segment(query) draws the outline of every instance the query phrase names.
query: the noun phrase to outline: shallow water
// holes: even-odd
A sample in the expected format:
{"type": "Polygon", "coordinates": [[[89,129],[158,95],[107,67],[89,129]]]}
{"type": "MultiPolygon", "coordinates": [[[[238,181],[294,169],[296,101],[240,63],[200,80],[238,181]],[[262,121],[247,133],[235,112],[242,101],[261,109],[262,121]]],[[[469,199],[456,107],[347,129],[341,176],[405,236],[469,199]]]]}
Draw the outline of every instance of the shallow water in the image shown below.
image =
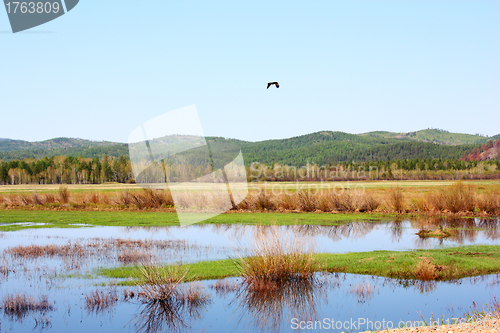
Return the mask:
{"type": "MultiPolygon", "coordinates": [[[[91,311],[86,308],[85,296],[97,289],[106,291],[110,288],[96,286],[111,281],[94,275],[95,268],[123,266],[118,256],[125,251],[141,251],[151,256],[155,262],[188,262],[233,257],[250,246],[258,227],[247,225],[193,225],[188,227],[147,228],[143,227],[99,227],[30,229],[0,233],[0,276],[0,294],[2,299],[9,294],[23,293],[35,297],[46,295],[54,307],[53,311],[29,313],[23,316],[0,315],[0,332],[30,332],[34,330],[56,332],[89,332],[141,331],[148,323],[152,328],[170,331],[237,332],[282,332],[295,331],[294,327],[307,325],[307,320],[320,320],[322,331],[359,331],[370,327],[359,327],[359,321],[391,321],[395,327],[402,321],[422,321],[421,316],[429,321],[431,317],[441,320],[463,315],[474,302],[481,304],[490,302],[492,297],[499,294],[500,279],[498,275],[463,279],[452,282],[426,283],[347,274],[328,274],[328,284],[290,286],[266,295],[241,289],[223,295],[209,288],[215,281],[202,281],[210,301],[202,306],[181,311],[179,317],[159,320],[158,313],[140,313],[147,307],[136,299],[123,301],[123,290],[137,287],[115,287],[119,300],[116,304],[102,311],[91,311]],[[68,256],[56,255],[34,258],[16,257],[8,253],[12,247],[19,246],[52,244],[59,246],[78,246],[85,250],[68,256]],[[328,325],[352,320],[356,323],[353,327],[330,330],[328,325]],[[155,240],[159,242],[136,246],[134,241],[155,240]],[[117,243],[125,243],[125,248],[114,248],[117,243]],[[173,241],[167,246],[161,245],[167,241],[173,241]],[[140,319],[149,318],[151,323],[140,319]],[[87,278],[78,278],[87,274],[87,278]]],[[[457,245],[484,244],[500,245],[499,220],[459,219],[455,220],[407,220],[376,223],[370,222],[354,222],[336,226],[299,225],[278,227],[283,234],[305,237],[316,245],[317,252],[349,252],[383,250],[405,250],[417,248],[438,248],[457,245]],[[434,229],[440,226],[456,229],[455,235],[445,239],[421,238],[415,234],[421,229],[434,229]]],[[[231,283],[239,279],[225,279],[231,283]]],[[[318,275],[320,282],[326,277],[318,275]]]]}
{"type": "MultiPolygon", "coordinates": [[[[493,275],[476,278],[467,278],[452,282],[422,283],[418,282],[406,284],[394,279],[346,274],[330,275],[330,282],[325,288],[307,287],[299,290],[302,297],[292,296],[290,291],[274,291],[270,299],[268,294],[263,299],[257,294],[248,291],[219,294],[209,288],[213,281],[202,282],[209,297],[209,303],[183,315],[180,320],[169,319],[168,323],[163,322],[161,317],[153,315],[149,320],[151,326],[159,325],[168,331],[207,332],[288,332],[301,323],[305,324],[310,320],[322,322],[323,331],[339,332],[344,331],[362,331],[370,327],[362,324],[368,322],[378,325],[384,321],[387,328],[400,326],[400,322],[417,322],[425,318],[428,324],[432,318],[441,321],[461,316],[470,309],[472,302],[482,304],[490,302],[492,295],[498,294],[500,277],[493,275]],[[370,292],[360,295],[352,291],[359,285],[369,286],[370,292]],[[331,330],[324,322],[331,324],[333,320],[335,326],[340,320],[344,328],[331,330]],[[351,327],[351,321],[356,324],[351,327]]],[[[4,315],[2,321],[2,332],[30,332],[37,329],[35,319],[40,322],[43,317],[49,318],[50,323],[44,330],[55,332],[116,332],[120,331],[133,332],[140,331],[147,314],[142,311],[147,307],[137,300],[125,301],[121,300],[109,308],[98,312],[86,309],[83,296],[96,289],[85,281],[73,280],[71,284],[50,290],[47,294],[50,301],[54,302],[55,310],[44,314],[33,313],[20,320],[15,317],[4,315]]],[[[117,293],[120,297],[125,287],[117,287],[117,293]]],[[[106,292],[108,288],[98,287],[106,292]]],[[[225,279],[231,281],[238,281],[238,279],[225,279]]]]}
{"type": "MultiPolygon", "coordinates": [[[[401,251],[417,248],[429,249],[450,246],[479,244],[490,245],[500,245],[500,221],[496,219],[464,219],[448,220],[441,219],[437,220],[409,220],[382,222],[355,222],[334,226],[303,225],[279,226],[282,231],[295,235],[309,236],[313,238],[319,252],[334,252],[338,253],[371,251],[376,250],[392,250],[401,251]],[[416,233],[421,229],[435,229],[440,226],[456,229],[456,234],[444,239],[430,238],[420,238],[416,233]]],[[[200,246],[225,248],[234,249],[251,241],[257,228],[255,225],[225,224],[218,224],[206,225],[195,224],[187,227],[174,226],[164,227],[96,227],[29,229],[13,232],[4,232],[0,246],[0,250],[21,244],[62,244],[68,241],[73,241],[97,238],[110,239],[115,238],[134,239],[152,239],[187,240],[200,246]]]]}

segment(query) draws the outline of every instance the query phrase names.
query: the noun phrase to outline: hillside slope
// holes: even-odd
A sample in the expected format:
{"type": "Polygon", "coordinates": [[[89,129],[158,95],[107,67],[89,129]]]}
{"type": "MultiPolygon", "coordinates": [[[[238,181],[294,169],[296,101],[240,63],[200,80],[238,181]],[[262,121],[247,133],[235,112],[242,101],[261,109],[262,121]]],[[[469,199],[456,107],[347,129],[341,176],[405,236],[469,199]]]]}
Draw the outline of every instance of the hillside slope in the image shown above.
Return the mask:
{"type": "MultiPolygon", "coordinates": [[[[228,142],[238,144],[241,148],[247,165],[253,162],[272,164],[279,163],[299,166],[309,162],[324,164],[340,162],[382,160],[437,158],[456,159],[469,155],[480,148],[482,143],[493,138],[464,134],[450,133],[438,130],[425,130],[404,134],[380,131],[361,134],[352,134],[341,132],[324,131],[283,139],[253,142],[217,137],[207,137],[207,142],[228,142]],[[457,142],[466,142],[466,144],[457,144],[457,142]]],[[[124,155],[128,157],[128,144],[122,143],[65,138],[58,138],[39,142],[30,142],[18,140],[0,140],[0,159],[6,161],[15,159],[38,158],[60,155],[90,157],[100,157],[107,155],[116,157],[124,155]]]]}
{"type": "Polygon", "coordinates": [[[21,150],[37,150],[41,149],[48,150],[52,150],[66,148],[74,148],[79,147],[86,148],[121,145],[121,143],[118,143],[106,141],[95,141],[72,138],[56,138],[37,142],[32,142],[20,140],[0,139],[0,152],[5,152],[21,150]]]}
{"type": "Polygon", "coordinates": [[[480,135],[474,135],[459,133],[452,133],[444,130],[436,129],[428,129],[419,131],[404,133],[398,133],[381,131],[371,132],[360,134],[363,136],[367,136],[377,138],[387,138],[417,141],[424,142],[428,142],[447,145],[479,144],[495,138],[496,137],[491,138],[480,135]]]}

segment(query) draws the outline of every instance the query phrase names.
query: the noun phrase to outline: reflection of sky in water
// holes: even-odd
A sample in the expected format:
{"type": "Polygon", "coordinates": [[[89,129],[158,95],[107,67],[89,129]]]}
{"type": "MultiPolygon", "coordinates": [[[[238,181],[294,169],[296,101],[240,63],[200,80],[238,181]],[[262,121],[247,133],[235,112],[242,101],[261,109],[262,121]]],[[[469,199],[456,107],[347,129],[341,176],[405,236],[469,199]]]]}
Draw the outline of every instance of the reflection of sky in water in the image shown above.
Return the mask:
{"type": "MultiPolygon", "coordinates": [[[[315,312],[320,319],[326,317],[338,320],[365,318],[372,320],[420,320],[419,311],[424,318],[462,315],[469,310],[473,301],[480,304],[490,302],[493,295],[498,295],[500,278],[496,275],[483,278],[463,279],[456,282],[418,283],[403,287],[402,283],[395,280],[376,277],[342,274],[327,291],[321,290],[322,297],[317,297],[315,312]],[[370,286],[371,292],[360,297],[353,292],[360,284],[370,286]]],[[[16,272],[6,278],[0,275],[0,295],[23,292],[33,296],[47,295],[50,301],[55,303],[56,311],[46,314],[52,319],[48,332],[65,332],[69,329],[75,332],[106,332],[135,331],[134,325],[128,324],[141,310],[139,303],[120,303],[102,314],[89,314],[85,309],[84,295],[98,287],[94,285],[107,281],[101,278],[85,279],[65,279],[60,275],[90,273],[93,268],[122,265],[115,259],[97,255],[92,258],[82,258],[80,269],[70,269],[72,262],[58,259],[14,260],[16,272]]],[[[463,220],[453,220],[384,222],[380,223],[357,222],[336,226],[279,226],[283,233],[305,235],[314,239],[319,252],[351,252],[381,250],[406,250],[414,248],[433,248],[443,246],[478,244],[500,244],[500,236],[497,229],[499,220],[463,220]],[[440,226],[460,228],[455,235],[447,239],[420,239],[415,233],[421,229],[434,229],[440,226]]],[[[37,245],[79,243],[84,244],[95,239],[123,239],[186,240],[192,246],[182,250],[156,251],[160,261],[194,261],[226,258],[235,255],[234,248],[250,244],[257,227],[246,225],[194,225],[186,227],[147,228],[135,227],[91,227],[59,229],[52,228],[46,229],[42,228],[0,233],[1,266],[12,259],[3,252],[8,247],[33,244],[37,245]]],[[[276,327],[270,326],[271,322],[259,323],[260,318],[279,318],[272,313],[278,310],[263,308],[264,302],[243,306],[234,293],[221,296],[208,289],[212,296],[212,303],[199,314],[200,318],[185,318],[194,331],[217,332],[259,331],[261,327],[266,331],[276,331],[276,327]]],[[[38,314],[29,314],[22,323],[10,321],[6,316],[1,321],[1,331],[31,332],[38,314]]],[[[280,331],[291,331],[289,319],[277,322],[280,331]]],[[[283,306],[283,319],[291,313],[283,306]]],[[[124,287],[119,287],[119,297],[124,287]]],[[[207,286],[213,282],[202,282],[207,286]]],[[[243,300],[252,299],[244,295],[243,300]]]]}
{"type": "MultiPolygon", "coordinates": [[[[302,320],[330,318],[336,321],[364,318],[374,321],[392,321],[396,327],[400,321],[421,321],[420,314],[428,321],[433,315],[437,319],[443,315],[445,319],[460,316],[470,309],[472,302],[483,304],[491,301],[491,296],[499,292],[499,277],[495,275],[472,279],[468,278],[453,282],[441,282],[404,286],[396,280],[377,277],[339,274],[326,289],[322,289],[309,298],[314,306],[313,317],[299,318],[302,320]],[[351,291],[359,284],[370,285],[373,291],[369,296],[361,298],[351,291]]],[[[211,296],[211,302],[204,308],[200,309],[194,318],[184,317],[185,322],[190,328],[187,332],[292,332],[290,315],[296,313],[292,307],[302,306],[283,299],[277,301],[289,305],[282,308],[282,313],[278,315],[270,300],[249,304],[243,299],[237,298],[235,292],[224,295],[218,294],[209,288],[211,281],[204,281],[205,289],[211,296]],[[262,323],[258,321],[263,318],[267,318],[268,322],[262,323]],[[282,318],[277,322],[271,322],[277,318],[282,318]]],[[[48,332],[67,332],[70,328],[71,332],[136,332],[134,324],[139,318],[135,318],[145,308],[138,301],[122,302],[101,313],[89,313],[84,306],[84,295],[99,287],[90,286],[83,281],[74,279],[71,288],[55,288],[48,291],[49,300],[54,301],[56,310],[47,314],[51,319],[51,326],[48,332]]],[[[28,315],[22,323],[10,321],[5,315],[2,321],[2,331],[31,332],[34,325],[34,319],[41,315],[28,315]]],[[[118,287],[118,294],[121,298],[121,291],[127,287],[118,287]]],[[[6,292],[0,283],[2,294],[6,292]]],[[[36,290],[30,294],[39,294],[36,290]]]]}
{"type": "MultiPolygon", "coordinates": [[[[444,220],[433,223],[427,221],[375,222],[356,222],[335,226],[300,225],[290,226],[279,226],[283,231],[293,234],[312,236],[315,240],[318,250],[322,252],[358,252],[378,250],[406,250],[416,248],[432,248],[443,246],[481,244],[500,245],[499,221],[495,220],[485,223],[484,220],[463,219],[451,222],[444,220]],[[436,228],[440,225],[456,229],[460,228],[466,230],[457,230],[457,235],[442,240],[434,238],[420,239],[415,233],[422,228],[436,228]],[[479,227],[486,230],[477,230],[479,227]]],[[[157,240],[172,239],[188,240],[192,243],[201,246],[224,247],[234,248],[241,244],[247,244],[253,237],[256,226],[235,224],[227,225],[222,224],[206,225],[197,224],[185,227],[174,226],[161,228],[123,227],[98,227],[66,228],[62,229],[52,228],[25,229],[20,231],[3,233],[0,244],[0,250],[20,244],[64,244],[70,241],[98,238],[153,239],[157,240]]]]}

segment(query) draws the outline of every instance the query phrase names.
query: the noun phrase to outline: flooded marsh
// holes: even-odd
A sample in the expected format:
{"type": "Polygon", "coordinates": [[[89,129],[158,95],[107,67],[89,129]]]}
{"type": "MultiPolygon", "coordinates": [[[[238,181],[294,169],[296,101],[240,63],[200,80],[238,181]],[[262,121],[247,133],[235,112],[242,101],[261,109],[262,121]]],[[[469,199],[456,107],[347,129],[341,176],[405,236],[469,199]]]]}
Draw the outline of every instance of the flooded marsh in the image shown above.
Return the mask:
{"type": "MultiPolygon", "coordinates": [[[[0,233],[0,328],[2,332],[30,332],[34,330],[53,332],[75,331],[116,332],[200,332],[292,332],[294,320],[347,320],[351,318],[399,322],[442,316],[447,318],[463,316],[473,304],[487,304],[500,290],[500,275],[493,274],[442,281],[433,281],[429,262],[422,259],[420,279],[391,278],[367,275],[307,271],[303,278],[297,279],[293,270],[279,279],[257,279],[251,275],[214,280],[188,282],[184,271],[166,276],[154,269],[160,266],[230,259],[234,260],[267,254],[274,258],[281,254],[283,259],[267,266],[269,277],[283,267],[292,253],[357,253],[383,250],[410,251],[417,249],[445,249],[456,246],[479,245],[500,245],[499,219],[438,219],[392,220],[377,223],[361,221],[329,226],[313,225],[264,226],[234,224],[195,225],[187,227],[115,227],[39,228],[0,233]],[[145,267],[144,274],[133,279],[108,278],[97,274],[100,268],[133,267],[145,267]],[[454,230],[448,237],[419,237],[419,230],[454,230]]],[[[481,252],[450,250],[464,256],[477,257],[481,252]]],[[[358,327],[352,331],[363,331],[365,327],[358,327]]],[[[376,259],[367,256],[366,263],[376,259]]]]}

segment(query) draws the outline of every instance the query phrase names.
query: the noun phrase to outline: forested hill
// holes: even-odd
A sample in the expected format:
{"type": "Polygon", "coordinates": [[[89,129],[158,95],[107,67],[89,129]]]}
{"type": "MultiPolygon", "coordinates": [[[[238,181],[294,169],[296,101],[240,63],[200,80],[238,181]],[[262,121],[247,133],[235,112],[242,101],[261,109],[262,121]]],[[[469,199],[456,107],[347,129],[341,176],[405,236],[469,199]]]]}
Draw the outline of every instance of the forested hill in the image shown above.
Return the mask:
{"type": "Polygon", "coordinates": [[[39,158],[63,155],[67,156],[100,157],[107,155],[118,157],[122,155],[128,155],[128,144],[105,141],[95,141],[71,138],[55,138],[53,139],[37,142],[32,142],[20,140],[0,139],[0,159],[4,160],[8,160],[30,158],[39,158]]]}
{"type": "Polygon", "coordinates": [[[392,141],[384,142],[369,142],[335,141],[316,143],[304,143],[300,146],[295,146],[290,142],[256,143],[242,146],[246,165],[254,161],[267,164],[276,163],[291,165],[304,165],[308,163],[326,164],[342,162],[349,162],[380,161],[393,160],[437,158],[448,159],[458,159],[472,152],[479,145],[465,145],[455,146],[439,145],[430,143],[406,141],[392,141]]]}
{"type": "Polygon", "coordinates": [[[69,148],[84,148],[99,147],[108,146],[123,145],[122,143],[118,143],[106,141],[95,141],[72,138],[56,138],[37,142],[32,142],[20,140],[0,139],[0,152],[4,152],[22,150],[38,150],[42,149],[47,150],[51,150],[69,148]]]}
{"type": "Polygon", "coordinates": [[[427,129],[418,131],[405,133],[400,133],[381,131],[369,132],[360,135],[378,138],[390,138],[415,141],[426,142],[448,145],[478,144],[491,140],[499,139],[500,135],[491,138],[478,134],[474,135],[458,133],[453,133],[439,129],[427,129]]]}
{"type": "MultiPolygon", "coordinates": [[[[353,134],[338,132],[324,131],[285,139],[269,140],[257,142],[251,142],[215,137],[207,137],[208,142],[219,141],[237,143],[242,149],[246,164],[256,162],[269,164],[274,163],[293,165],[303,165],[308,162],[323,164],[354,161],[359,162],[377,160],[393,160],[434,158],[457,159],[469,154],[482,143],[494,138],[464,134],[449,133],[438,130],[426,130],[417,132],[415,136],[386,132],[374,132],[362,134],[353,134]],[[458,142],[460,140],[469,143],[454,145],[450,142],[458,142]],[[445,144],[439,144],[445,139],[450,141],[445,144]],[[415,138],[424,138],[424,143],[415,138]],[[451,134],[453,140],[445,136],[451,134]],[[472,138],[477,139],[471,143],[472,138]]],[[[115,157],[128,156],[128,144],[120,143],[64,138],[58,138],[41,142],[32,142],[4,139],[0,140],[0,159],[6,161],[15,159],[38,158],[62,155],[68,156],[99,157],[106,155],[115,157]]]]}

